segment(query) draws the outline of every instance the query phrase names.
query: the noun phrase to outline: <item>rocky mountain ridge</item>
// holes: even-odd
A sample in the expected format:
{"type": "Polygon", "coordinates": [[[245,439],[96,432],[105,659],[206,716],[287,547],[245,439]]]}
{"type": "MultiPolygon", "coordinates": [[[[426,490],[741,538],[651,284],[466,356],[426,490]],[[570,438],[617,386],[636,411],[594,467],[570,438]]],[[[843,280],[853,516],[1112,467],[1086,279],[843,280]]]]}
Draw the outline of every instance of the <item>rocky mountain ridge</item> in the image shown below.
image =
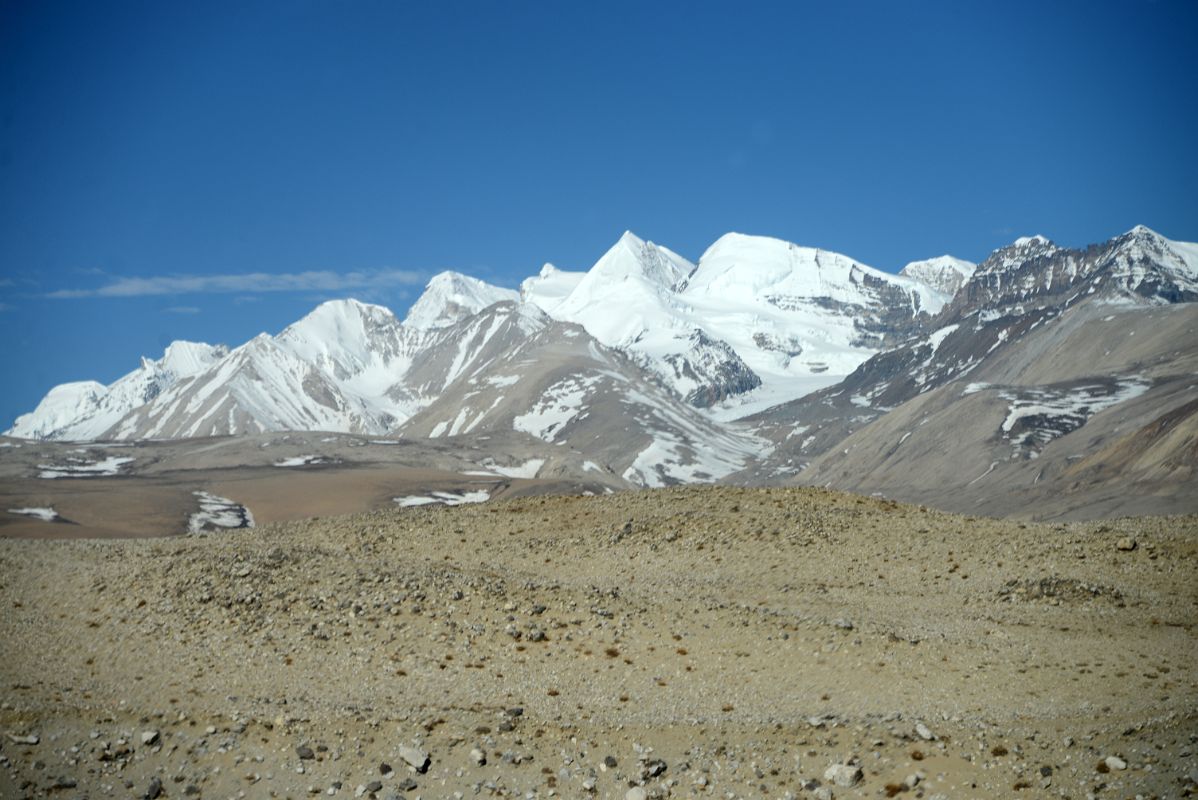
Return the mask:
{"type": "MultiPolygon", "coordinates": [[[[176,343],[165,356],[107,387],[88,383],[59,386],[9,433],[30,438],[178,438],[282,430],[319,430],[424,437],[480,437],[521,431],[611,479],[639,487],[724,479],[755,483],[798,480],[866,490],[875,462],[844,458],[846,442],[882,461],[900,452],[905,475],[938,474],[937,459],[954,450],[947,439],[913,459],[911,449],[929,431],[950,437],[953,425],[983,427],[967,457],[1000,474],[1004,464],[1042,459],[1032,479],[1046,486],[1069,470],[1050,466],[1113,413],[1143,429],[1168,418],[1187,430],[1192,417],[1174,412],[1194,398],[1185,365],[1197,342],[1189,313],[1198,294],[1198,245],[1175,242],[1140,226],[1107,242],[1077,251],[1059,247],[1044,237],[1025,237],[997,250],[977,267],[949,256],[909,264],[900,277],[876,271],[844,256],[767,238],[728,234],[692,264],[672,251],[627,233],[585,274],[546,266],[516,292],[453,273],[437,275],[402,323],[388,309],[351,300],[326,303],[273,338],[264,334],[235,349],[176,343]],[[892,434],[890,425],[910,403],[927,404],[929,397],[948,397],[947,406],[973,409],[983,398],[1000,416],[996,422],[942,412],[940,425],[892,434]],[[1112,319],[1130,329],[1157,317],[1173,338],[1141,335],[1133,347],[1110,340],[1112,319]],[[884,447],[868,444],[875,428],[878,436],[902,439],[884,447]],[[1086,354],[1082,361],[1059,354],[1062,347],[1086,354]],[[927,284],[949,288],[963,282],[952,297],[927,284]]],[[[1189,464],[1184,437],[1149,449],[1171,463],[1189,464]]],[[[1187,468],[1165,470],[1171,487],[1189,479],[1187,468]]]]}

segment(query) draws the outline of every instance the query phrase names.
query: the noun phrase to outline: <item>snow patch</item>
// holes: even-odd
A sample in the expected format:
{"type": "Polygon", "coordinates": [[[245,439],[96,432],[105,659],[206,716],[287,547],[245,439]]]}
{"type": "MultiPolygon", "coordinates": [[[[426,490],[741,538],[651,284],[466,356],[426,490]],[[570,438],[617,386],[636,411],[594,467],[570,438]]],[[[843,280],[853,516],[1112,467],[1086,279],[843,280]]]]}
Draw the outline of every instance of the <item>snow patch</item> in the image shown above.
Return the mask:
{"type": "Polygon", "coordinates": [[[35,518],[47,522],[53,522],[61,519],[56,510],[52,508],[36,507],[25,507],[23,508],[13,508],[7,509],[7,513],[35,518]]]}
{"type": "Polygon", "coordinates": [[[1138,377],[1118,379],[1112,383],[1101,382],[1060,389],[1051,387],[1008,389],[998,395],[1009,403],[1008,412],[1000,427],[1003,437],[1011,442],[1015,456],[1026,455],[1033,458],[1048,443],[1081,427],[1095,414],[1143,394],[1150,386],[1150,382],[1138,377]]]}
{"type": "Polygon", "coordinates": [[[456,491],[434,491],[426,495],[416,495],[392,498],[400,507],[413,507],[436,504],[448,506],[454,506],[469,503],[481,503],[490,499],[490,493],[484,490],[462,492],[456,491]]]}
{"type": "Polygon", "coordinates": [[[190,515],[188,523],[188,534],[195,535],[230,529],[251,528],[255,526],[252,514],[246,507],[227,498],[217,496],[204,491],[194,491],[193,495],[199,499],[199,511],[190,515]]]}
{"type": "Polygon", "coordinates": [[[483,466],[501,475],[512,478],[532,479],[536,477],[540,469],[545,464],[545,459],[533,458],[520,465],[514,466],[499,466],[490,461],[484,462],[483,466]]]}
{"type": "Polygon", "coordinates": [[[572,376],[554,383],[550,386],[527,413],[515,417],[513,424],[515,430],[528,433],[547,442],[552,442],[563,427],[576,417],[584,409],[583,402],[587,398],[589,390],[601,380],[601,376],[580,377],[572,376]]]}
{"type": "Polygon", "coordinates": [[[83,459],[69,458],[65,464],[38,465],[40,470],[38,477],[45,479],[103,477],[115,476],[121,473],[123,465],[133,462],[134,457],[109,457],[102,460],[90,462],[83,459]]]}
{"type": "Polygon", "coordinates": [[[322,455],[307,454],[288,458],[284,458],[274,462],[274,466],[287,468],[314,465],[335,463],[334,460],[322,455]]]}

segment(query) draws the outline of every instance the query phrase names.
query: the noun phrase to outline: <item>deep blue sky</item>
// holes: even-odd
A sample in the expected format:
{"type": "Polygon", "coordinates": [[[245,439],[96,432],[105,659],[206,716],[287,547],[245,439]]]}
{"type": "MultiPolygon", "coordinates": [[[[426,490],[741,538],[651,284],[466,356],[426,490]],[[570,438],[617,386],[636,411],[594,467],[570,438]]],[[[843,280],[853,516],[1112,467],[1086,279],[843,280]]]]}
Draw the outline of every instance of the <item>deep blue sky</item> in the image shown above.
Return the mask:
{"type": "Polygon", "coordinates": [[[276,332],[327,297],[352,295],[386,304],[402,315],[428,275],[449,267],[512,287],[547,260],[564,267],[587,268],[627,228],[696,260],[708,243],[732,229],[840,251],[885,270],[946,251],[975,261],[1021,234],[1042,233],[1067,246],[1102,240],[1143,222],[1171,238],[1198,241],[1198,5],[1193,2],[574,3],[486,2],[0,2],[0,374],[4,374],[0,429],[59,381],[89,378],[110,382],[177,337],[238,344],[260,331],[276,332]]]}

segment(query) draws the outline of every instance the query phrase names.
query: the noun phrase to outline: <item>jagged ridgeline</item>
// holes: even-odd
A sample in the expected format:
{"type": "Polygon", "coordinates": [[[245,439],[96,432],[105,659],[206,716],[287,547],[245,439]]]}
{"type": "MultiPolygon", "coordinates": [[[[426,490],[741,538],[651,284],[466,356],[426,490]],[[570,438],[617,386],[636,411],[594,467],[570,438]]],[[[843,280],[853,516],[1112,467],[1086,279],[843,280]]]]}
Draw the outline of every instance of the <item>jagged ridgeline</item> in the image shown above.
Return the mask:
{"type": "Polygon", "coordinates": [[[179,342],[110,386],[85,381],[56,387],[8,432],[14,436],[55,440],[177,438],[298,430],[432,438],[521,433],[548,450],[565,447],[635,486],[726,479],[752,483],[815,482],[963,505],[999,485],[1046,493],[1063,481],[1086,487],[1111,480],[1114,462],[1156,486],[1192,484],[1192,441],[1195,362],[1194,301],[1198,296],[1198,248],[1139,227],[1105,242],[1074,251],[1037,236],[1019,239],[976,266],[948,255],[911,263],[895,276],[843,255],[764,237],[728,233],[694,262],[628,232],[585,273],[546,265],[515,292],[455,273],[438,274],[402,322],[386,308],[350,300],[328,302],[275,336],[264,334],[236,348],[179,342]]]}

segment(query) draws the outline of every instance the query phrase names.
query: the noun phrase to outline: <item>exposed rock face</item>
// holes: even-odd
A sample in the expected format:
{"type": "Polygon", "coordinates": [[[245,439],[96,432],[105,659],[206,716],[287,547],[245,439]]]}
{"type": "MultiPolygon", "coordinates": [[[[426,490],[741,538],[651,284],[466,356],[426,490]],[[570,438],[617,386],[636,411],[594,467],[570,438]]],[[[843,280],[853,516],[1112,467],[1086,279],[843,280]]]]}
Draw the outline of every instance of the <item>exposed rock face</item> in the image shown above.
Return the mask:
{"type": "Polygon", "coordinates": [[[913,262],[906,265],[898,274],[916,279],[951,297],[955,296],[960,289],[968,280],[975,270],[976,264],[946,255],[935,258],[913,262]]]}
{"type": "Polygon", "coordinates": [[[727,398],[753,390],[762,384],[761,380],[726,342],[714,339],[701,330],[694,330],[690,337],[691,349],[683,353],[673,353],[664,357],[663,361],[674,369],[676,380],[690,383],[696,386],[683,398],[687,402],[699,408],[709,407],[727,398]]]}

